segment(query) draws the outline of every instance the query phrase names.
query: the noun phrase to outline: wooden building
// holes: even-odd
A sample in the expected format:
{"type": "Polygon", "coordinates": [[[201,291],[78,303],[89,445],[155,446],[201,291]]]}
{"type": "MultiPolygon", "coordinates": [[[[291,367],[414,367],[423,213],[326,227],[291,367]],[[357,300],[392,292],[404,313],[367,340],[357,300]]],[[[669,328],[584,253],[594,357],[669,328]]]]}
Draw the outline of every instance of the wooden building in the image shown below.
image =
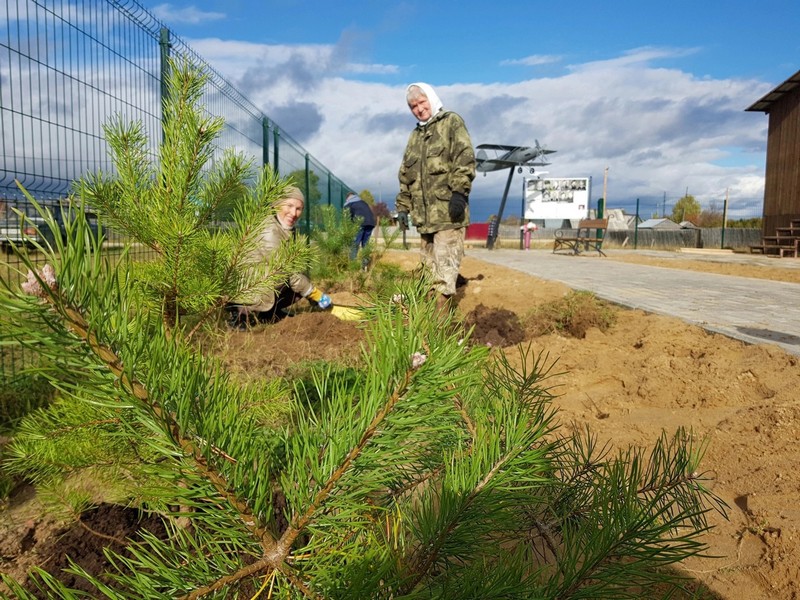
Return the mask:
{"type": "Polygon", "coordinates": [[[763,236],[772,236],[777,234],[779,228],[786,228],[800,220],[800,70],[759,100],[746,109],[746,111],[763,112],[769,115],[763,215],[763,236]]]}

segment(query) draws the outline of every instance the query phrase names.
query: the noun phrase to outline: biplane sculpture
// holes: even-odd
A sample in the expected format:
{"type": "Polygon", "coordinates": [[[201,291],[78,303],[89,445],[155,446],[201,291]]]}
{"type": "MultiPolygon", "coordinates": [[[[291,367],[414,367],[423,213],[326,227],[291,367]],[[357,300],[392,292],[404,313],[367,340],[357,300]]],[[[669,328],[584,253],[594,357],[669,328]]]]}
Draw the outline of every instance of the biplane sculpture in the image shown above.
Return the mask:
{"type": "Polygon", "coordinates": [[[522,146],[515,146],[492,144],[482,144],[476,147],[476,165],[477,171],[485,173],[506,168],[512,169],[516,166],[517,172],[522,173],[525,167],[529,168],[530,174],[535,174],[535,166],[545,166],[551,163],[542,160],[544,156],[557,152],[541,146],[537,139],[534,147],[522,146]],[[490,157],[486,151],[493,151],[495,155],[490,157]]]}
{"type": "Polygon", "coordinates": [[[535,147],[492,144],[481,144],[476,147],[476,171],[485,173],[505,169],[509,170],[507,181],[494,227],[490,227],[487,243],[487,248],[492,249],[496,240],[508,193],[515,169],[522,174],[527,167],[531,175],[536,174],[535,167],[551,164],[542,159],[546,156],[556,152],[540,145],[538,140],[535,140],[535,147]],[[492,151],[495,155],[490,157],[487,151],[492,151]]]}

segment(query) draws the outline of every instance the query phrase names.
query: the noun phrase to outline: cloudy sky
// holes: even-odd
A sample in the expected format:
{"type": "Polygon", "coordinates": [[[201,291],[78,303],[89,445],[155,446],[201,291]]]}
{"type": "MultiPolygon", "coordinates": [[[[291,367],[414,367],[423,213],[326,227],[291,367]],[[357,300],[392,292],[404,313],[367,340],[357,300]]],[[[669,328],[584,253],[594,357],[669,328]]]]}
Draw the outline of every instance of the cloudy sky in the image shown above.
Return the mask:
{"type": "MultiPolygon", "coordinates": [[[[164,3],[142,0],[142,4],[338,177],[357,191],[366,188],[393,208],[398,164],[415,121],[405,105],[405,85],[418,80],[432,84],[446,107],[464,116],[474,144],[542,145],[557,150],[546,169],[549,177],[592,177],[592,203],[606,191],[609,208],[633,209],[638,198],[644,216],[669,206],[688,191],[704,205],[721,204],[727,193],[731,216],[760,216],[763,193],[768,116],[744,110],[800,69],[800,3],[796,0],[669,2],[563,0],[558,2],[465,0],[440,2],[356,0],[341,3],[291,0],[204,0],[164,3]]],[[[496,172],[476,177],[471,198],[474,221],[496,212],[508,172],[496,172]]],[[[514,175],[509,205],[520,207],[522,176],[514,175]]]]}

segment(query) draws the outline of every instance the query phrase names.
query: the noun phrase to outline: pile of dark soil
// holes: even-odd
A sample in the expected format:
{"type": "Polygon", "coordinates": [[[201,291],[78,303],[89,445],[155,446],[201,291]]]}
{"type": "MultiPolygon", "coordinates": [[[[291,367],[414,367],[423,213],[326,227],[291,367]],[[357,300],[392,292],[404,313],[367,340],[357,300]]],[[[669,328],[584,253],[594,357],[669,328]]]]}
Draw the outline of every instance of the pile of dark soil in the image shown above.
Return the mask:
{"type": "MultiPolygon", "coordinates": [[[[108,548],[125,556],[126,539],[135,539],[138,533],[146,530],[157,536],[164,536],[166,531],[160,517],[144,514],[135,509],[113,504],[103,504],[82,514],[79,522],[65,524],[41,514],[16,522],[5,522],[0,530],[0,570],[13,577],[38,597],[45,598],[30,581],[26,581],[24,574],[35,565],[51,574],[71,588],[88,592],[97,591],[83,579],[64,571],[73,562],[93,576],[99,576],[110,567],[103,550],[108,548]]],[[[9,500],[11,506],[33,501],[33,489],[23,485],[9,500]]]]}
{"type": "Polygon", "coordinates": [[[473,328],[471,343],[475,345],[485,345],[493,347],[507,347],[522,343],[526,338],[526,332],[518,316],[512,311],[502,308],[493,308],[480,304],[466,316],[464,320],[466,329],[473,328]]]}

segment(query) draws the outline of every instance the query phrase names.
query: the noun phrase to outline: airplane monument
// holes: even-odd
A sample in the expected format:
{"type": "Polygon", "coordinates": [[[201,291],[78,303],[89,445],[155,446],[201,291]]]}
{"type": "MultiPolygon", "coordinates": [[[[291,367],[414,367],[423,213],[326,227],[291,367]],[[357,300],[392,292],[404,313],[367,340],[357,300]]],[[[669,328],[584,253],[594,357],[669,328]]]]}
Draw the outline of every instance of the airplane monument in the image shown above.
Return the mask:
{"type": "Polygon", "coordinates": [[[491,144],[481,144],[476,147],[476,171],[485,173],[505,169],[509,171],[505,189],[495,223],[495,227],[490,227],[487,243],[487,248],[492,249],[497,237],[513,175],[515,171],[522,173],[527,169],[531,175],[536,174],[535,167],[548,165],[544,157],[555,152],[540,145],[537,139],[534,147],[491,144]],[[490,151],[494,156],[488,155],[490,151]]]}

